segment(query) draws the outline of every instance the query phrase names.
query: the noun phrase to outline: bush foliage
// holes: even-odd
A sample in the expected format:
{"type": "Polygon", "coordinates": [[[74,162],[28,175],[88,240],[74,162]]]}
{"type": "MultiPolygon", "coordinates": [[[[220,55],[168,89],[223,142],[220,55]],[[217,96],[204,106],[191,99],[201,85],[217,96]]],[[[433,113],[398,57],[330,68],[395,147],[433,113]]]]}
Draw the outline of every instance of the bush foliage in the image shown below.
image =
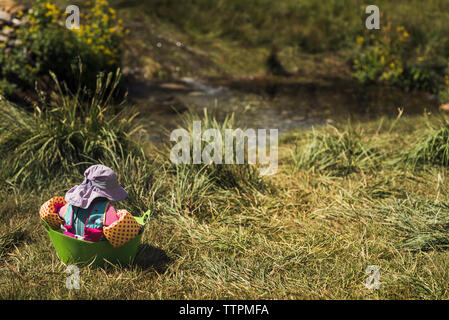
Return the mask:
{"type": "MultiPolygon", "coordinates": [[[[19,17],[28,22],[15,27],[10,27],[17,38],[15,46],[7,48],[5,43],[0,44],[3,48],[0,52],[0,78],[24,88],[33,88],[35,82],[40,76],[48,75],[50,71],[54,72],[60,81],[68,83],[69,87],[76,87],[71,66],[81,60],[86,67],[83,76],[83,82],[90,88],[95,88],[96,76],[99,72],[110,72],[115,70],[120,66],[122,50],[122,40],[124,33],[123,22],[117,18],[115,10],[110,7],[106,0],[98,0],[88,6],[89,10],[87,14],[81,16],[80,29],[68,29],[65,25],[66,14],[48,1],[38,0],[33,2],[33,6],[28,13],[19,13],[19,17]]],[[[11,90],[2,90],[3,94],[11,93],[11,90]]]]}
{"type": "Polygon", "coordinates": [[[438,91],[438,76],[436,71],[441,68],[433,62],[430,56],[424,57],[420,55],[413,43],[413,39],[404,26],[392,27],[390,23],[388,26],[384,27],[381,33],[371,33],[365,37],[361,36],[357,36],[357,49],[356,58],[353,63],[353,74],[361,83],[367,83],[379,81],[394,85],[398,85],[407,89],[418,89],[430,91],[438,91]]]}

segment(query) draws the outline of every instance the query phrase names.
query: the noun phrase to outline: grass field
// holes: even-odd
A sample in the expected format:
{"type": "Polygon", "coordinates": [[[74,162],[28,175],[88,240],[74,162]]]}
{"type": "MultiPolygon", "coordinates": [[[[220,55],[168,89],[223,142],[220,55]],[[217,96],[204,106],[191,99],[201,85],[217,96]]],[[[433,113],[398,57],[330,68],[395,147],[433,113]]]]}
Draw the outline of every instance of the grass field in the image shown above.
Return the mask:
{"type": "MultiPolygon", "coordinates": [[[[80,177],[73,174],[67,181],[55,175],[45,181],[47,187],[38,192],[32,182],[20,188],[3,180],[0,201],[4,213],[0,217],[0,297],[7,299],[74,299],[82,298],[133,299],[358,299],[448,299],[448,206],[447,169],[436,160],[409,161],[430,136],[439,136],[438,130],[427,127],[425,123],[442,126],[438,116],[392,119],[383,119],[370,123],[317,128],[313,131],[296,131],[284,137],[280,145],[279,171],[275,175],[261,178],[250,174],[251,168],[235,166],[228,168],[227,176],[233,176],[231,184],[216,183],[220,172],[209,168],[174,167],[160,151],[159,156],[113,164],[130,196],[123,205],[137,215],[147,208],[153,209],[153,215],[144,233],[142,249],[132,266],[85,267],[81,269],[81,289],[69,290],[65,288],[66,267],[59,261],[39,220],[38,207],[51,196],[62,195],[74,184],[80,182],[80,177]],[[370,264],[380,267],[380,290],[370,290],[365,287],[366,269],[370,264]],[[333,164],[326,166],[319,165],[330,154],[338,155],[333,164]],[[352,152],[355,145],[366,153],[352,152]],[[314,149],[316,157],[310,158],[307,152],[314,149]]],[[[447,145],[448,139],[430,146],[426,151],[437,155],[443,143],[447,145]]]]}
{"type": "MultiPolygon", "coordinates": [[[[278,172],[271,176],[260,176],[255,165],[174,165],[169,159],[171,145],[156,146],[139,139],[145,135],[134,110],[125,102],[117,105],[112,97],[120,78],[118,73],[98,79],[96,91],[86,98],[81,86],[70,95],[56,80],[53,93],[23,108],[0,98],[0,208],[0,299],[449,299],[449,187],[449,123],[445,115],[426,113],[422,115],[386,115],[370,122],[352,122],[291,131],[280,139],[278,172]],[[150,209],[153,215],[145,230],[140,250],[133,264],[126,266],[108,265],[102,268],[87,266],[80,269],[81,288],[77,290],[66,289],[67,267],[60,262],[39,219],[39,207],[52,196],[64,196],[68,189],[82,182],[84,169],[95,163],[105,164],[117,172],[121,184],[129,193],[128,199],[115,207],[127,209],[137,216],[150,209]],[[379,266],[380,288],[372,291],[365,286],[368,266],[379,266]]],[[[288,71],[312,78],[322,76],[349,77],[357,37],[364,35],[364,2],[357,0],[327,1],[325,5],[310,0],[254,1],[217,1],[215,7],[205,0],[191,0],[180,7],[176,1],[116,1],[110,1],[131,32],[125,39],[123,68],[143,70],[147,80],[197,76],[201,78],[229,75],[234,77],[266,75],[266,59],[273,45],[278,47],[281,61],[288,71]]],[[[384,19],[395,27],[405,27],[411,36],[411,47],[425,60],[446,67],[449,39],[446,24],[449,13],[447,0],[412,1],[378,1],[384,19]]],[[[230,115],[224,123],[217,123],[212,113],[202,118],[202,128],[226,129],[246,126],[230,115]]],[[[180,125],[188,129],[197,115],[191,114],[179,118],[180,125]]],[[[61,8],[69,2],[55,1],[61,8]]],[[[293,76],[283,81],[299,81],[293,76]]]]}

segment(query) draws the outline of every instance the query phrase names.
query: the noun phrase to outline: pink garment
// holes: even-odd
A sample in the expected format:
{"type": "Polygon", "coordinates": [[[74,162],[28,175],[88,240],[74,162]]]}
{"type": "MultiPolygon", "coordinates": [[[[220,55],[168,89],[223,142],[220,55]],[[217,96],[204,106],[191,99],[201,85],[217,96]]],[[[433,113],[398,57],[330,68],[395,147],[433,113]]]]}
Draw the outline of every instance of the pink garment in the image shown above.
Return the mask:
{"type": "MultiPolygon", "coordinates": [[[[104,226],[108,226],[112,224],[114,222],[118,220],[119,220],[119,218],[114,207],[109,203],[106,212],[104,226]]],[[[61,218],[65,217],[64,216],[65,211],[67,210],[68,204],[67,204],[61,208],[58,213],[61,218]]]]}

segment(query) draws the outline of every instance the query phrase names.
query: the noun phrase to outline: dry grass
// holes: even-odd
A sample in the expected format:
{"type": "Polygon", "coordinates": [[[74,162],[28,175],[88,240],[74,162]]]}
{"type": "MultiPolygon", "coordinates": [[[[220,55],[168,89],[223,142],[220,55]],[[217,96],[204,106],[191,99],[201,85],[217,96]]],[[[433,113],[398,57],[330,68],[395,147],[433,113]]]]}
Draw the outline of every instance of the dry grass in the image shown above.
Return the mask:
{"type": "MultiPolygon", "coordinates": [[[[400,162],[390,163],[399,150],[407,150],[424,127],[421,117],[401,120],[394,127],[389,119],[363,125],[364,129],[359,138],[365,143],[383,154],[383,160],[375,166],[343,175],[332,174],[332,170],[295,169],[293,153],[299,149],[295,145],[307,145],[303,132],[291,133],[280,145],[280,167],[278,173],[265,179],[274,189],[259,191],[255,189],[245,192],[237,188],[225,189],[214,183],[204,181],[204,176],[193,179],[197,193],[187,198],[185,186],[178,184],[184,173],[164,171],[163,159],[156,160],[156,169],[147,169],[154,181],[143,189],[134,189],[132,198],[124,205],[138,210],[139,206],[151,206],[155,213],[145,231],[141,250],[134,264],[130,266],[85,267],[81,269],[81,289],[69,290],[65,288],[66,268],[57,258],[37,214],[40,204],[55,193],[69,187],[71,182],[42,194],[36,194],[31,189],[24,192],[11,187],[1,194],[0,201],[5,213],[0,218],[1,232],[0,297],[4,299],[289,299],[447,299],[449,295],[449,254],[447,250],[448,188],[444,185],[448,173],[445,167],[429,166],[412,173],[400,162]],[[370,265],[380,266],[380,290],[370,290],[365,287],[366,269],[370,265]]],[[[128,186],[133,183],[132,167],[124,167],[120,174],[128,186]]],[[[136,181],[149,178],[139,173],[136,181]]]]}

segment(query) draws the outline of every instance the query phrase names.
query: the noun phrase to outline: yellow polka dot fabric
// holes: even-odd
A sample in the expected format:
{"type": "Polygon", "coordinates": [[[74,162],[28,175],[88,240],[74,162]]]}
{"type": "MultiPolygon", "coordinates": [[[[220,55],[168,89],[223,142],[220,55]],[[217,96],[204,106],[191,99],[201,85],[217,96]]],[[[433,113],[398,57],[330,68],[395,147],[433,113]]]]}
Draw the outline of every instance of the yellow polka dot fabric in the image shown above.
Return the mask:
{"type": "Polygon", "coordinates": [[[65,221],[59,217],[58,212],[66,203],[63,197],[53,197],[42,205],[40,209],[40,218],[46,221],[51,228],[55,230],[59,229],[61,225],[65,221]]]}
{"type": "Polygon", "coordinates": [[[137,236],[140,230],[141,226],[130,213],[126,210],[120,210],[116,212],[120,219],[116,221],[109,226],[103,228],[103,231],[106,238],[115,249],[124,245],[133,239],[137,236]]]}

